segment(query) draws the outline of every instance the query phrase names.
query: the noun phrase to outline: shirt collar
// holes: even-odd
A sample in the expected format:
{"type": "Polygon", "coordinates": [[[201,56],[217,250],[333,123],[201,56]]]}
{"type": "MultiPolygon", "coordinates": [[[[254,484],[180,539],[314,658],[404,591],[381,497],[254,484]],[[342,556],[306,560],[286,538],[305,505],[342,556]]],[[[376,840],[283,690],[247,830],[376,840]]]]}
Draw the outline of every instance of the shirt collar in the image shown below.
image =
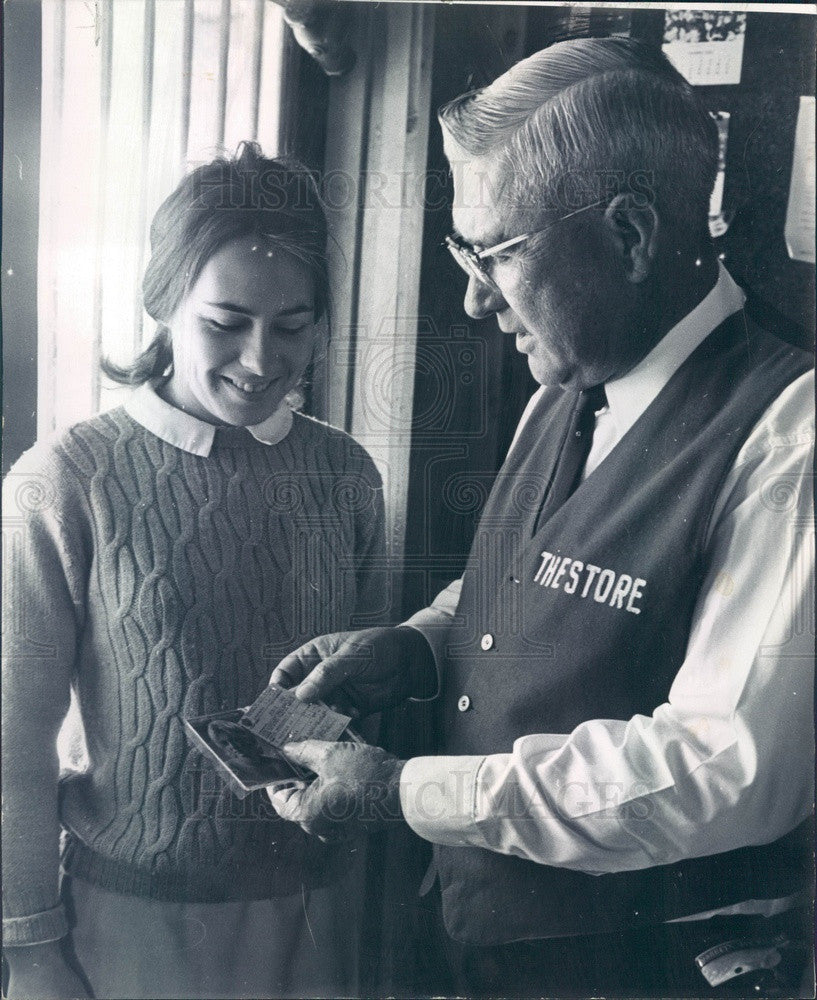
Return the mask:
{"type": "Polygon", "coordinates": [[[671,329],[643,360],[624,376],[609,382],[605,386],[609,406],[619,437],[624,435],[653,401],[678,369],[699,344],[729,316],[743,308],[746,295],[719,261],[719,274],[715,286],[692,310],[671,329]]]}
{"type": "MultiPolygon", "coordinates": [[[[126,412],[138,423],[162,440],[189,453],[203,457],[209,456],[217,427],[173,406],[161,398],[156,391],[157,379],[143,384],[134,390],[124,404],[126,412]]],[[[292,411],[285,399],[273,414],[261,423],[247,428],[251,435],[262,444],[275,445],[284,439],[290,431],[293,421],[292,411]]]]}

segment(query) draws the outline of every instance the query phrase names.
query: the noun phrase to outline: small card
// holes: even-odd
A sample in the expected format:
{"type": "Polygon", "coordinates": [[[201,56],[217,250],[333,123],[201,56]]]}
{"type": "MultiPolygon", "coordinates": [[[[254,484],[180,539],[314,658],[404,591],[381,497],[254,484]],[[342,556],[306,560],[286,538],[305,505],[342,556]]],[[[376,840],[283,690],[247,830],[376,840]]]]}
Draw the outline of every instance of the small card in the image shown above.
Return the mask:
{"type": "Polygon", "coordinates": [[[240,799],[253,791],[298,780],[307,781],[314,777],[313,773],[291,763],[279,749],[286,743],[314,739],[334,741],[342,737],[360,743],[360,737],[347,728],[351,719],[323,705],[302,702],[288,690],[273,686],[266,688],[251,706],[183,720],[187,733],[201,751],[215,761],[222,775],[240,799]]]}
{"type": "Polygon", "coordinates": [[[281,751],[257,737],[247,726],[243,725],[244,710],[235,710],[186,719],[184,725],[188,736],[201,752],[215,763],[222,777],[230,786],[236,796],[242,798],[253,791],[298,780],[309,781],[315,775],[291,763],[281,751]]]}
{"type": "Polygon", "coordinates": [[[245,721],[255,734],[278,748],[289,742],[298,742],[309,739],[336,741],[344,732],[351,721],[350,717],[336,712],[322,704],[302,702],[289,690],[270,685],[245,712],[245,721]]]}

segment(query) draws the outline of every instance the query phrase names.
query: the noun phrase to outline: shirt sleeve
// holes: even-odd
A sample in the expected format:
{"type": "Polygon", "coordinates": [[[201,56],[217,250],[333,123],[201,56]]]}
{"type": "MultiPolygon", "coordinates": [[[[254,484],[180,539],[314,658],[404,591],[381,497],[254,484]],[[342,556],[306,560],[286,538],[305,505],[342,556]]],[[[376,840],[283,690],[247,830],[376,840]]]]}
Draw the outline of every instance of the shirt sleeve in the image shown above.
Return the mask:
{"type": "Polygon", "coordinates": [[[459,601],[463,579],[459,578],[452,582],[438,594],[430,606],[417,612],[402,624],[414,627],[424,635],[433,652],[439,669],[449,629],[454,619],[459,601]]]}
{"type": "Polygon", "coordinates": [[[70,521],[63,503],[59,470],[55,464],[39,463],[26,456],[9,473],[3,486],[3,587],[2,770],[3,804],[2,844],[4,873],[3,908],[4,939],[7,946],[35,944],[60,938],[69,928],[59,899],[58,732],[68,711],[82,611],[80,553],[68,539],[70,521]]]}
{"type": "Polygon", "coordinates": [[[427,698],[410,698],[409,701],[432,701],[438,697],[441,691],[442,659],[450,626],[455,616],[459,601],[462,584],[462,578],[457,578],[440,592],[429,607],[420,610],[402,624],[414,628],[424,636],[433,654],[437,676],[437,684],[435,693],[427,698]]]}
{"type": "Polygon", "coordinates": [[[469,844],[543,863],[597,874],[659,865],[773,840],[797,826],[812,810],[814,731],[812,712],[814,626],[813,427],[813,373],[808,373],[781,394],[747,440],[720,493],[709,536],[709,569],[694,612],[687,653],[666,701],[651,714],[624,720],[590,720],[568,734],[533,734],[516,740],[511,753],[475,757],[417,758],[407,763],[401,778],[401,799],[406,820],[421,837],[445,845],[469,844]],[[521,802],[525,808],[509,810],[501,804],[521,802]]]}

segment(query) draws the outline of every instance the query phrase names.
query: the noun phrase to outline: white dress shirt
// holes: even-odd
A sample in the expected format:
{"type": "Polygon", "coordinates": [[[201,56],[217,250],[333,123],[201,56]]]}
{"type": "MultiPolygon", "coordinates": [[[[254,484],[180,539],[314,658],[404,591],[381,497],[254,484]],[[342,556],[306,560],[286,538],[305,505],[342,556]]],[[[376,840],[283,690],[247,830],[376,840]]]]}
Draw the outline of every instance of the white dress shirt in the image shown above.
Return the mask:
{"type": "MultiPolygon", "coordinates": [[[[401,801],[406,821],[423,838],[442,845],[470,845],[593,874],[638,869],[773,841],[807,818],[813,807],[814,732],[812,710],[814,635],[814,544],[812,471],[814,374],[810,371],[789,385],[769,407],[740,450],[719,494],[708,536],[709,567],[693,615],[687,653],[666,701],[648,715],[587,721],[568,734],[530,734],[515,740],[511,752],[484,756],[420,757],[407,762],[401,777],[401,801]],[[531,805],[525,816],[508,816],[492,808],[516,785],[531,805]]],[[[585,476],[601,462],[654,399],[685,359],[725,318],[743,307],[744,295],[722,266],[715,288],[630,373],[605,385],[609,405],[598,413],[585,476]]],[[[458,579],[406,623],[423,631],[440,663],[449,625],[456,611],[461,583],[458,579]]],[[[739,904],[739,912],[772,912],[791,904],[790,900],[739,904]]],[[[538,390],[521,419],[522,427],[540,394],[538,390]]]]}

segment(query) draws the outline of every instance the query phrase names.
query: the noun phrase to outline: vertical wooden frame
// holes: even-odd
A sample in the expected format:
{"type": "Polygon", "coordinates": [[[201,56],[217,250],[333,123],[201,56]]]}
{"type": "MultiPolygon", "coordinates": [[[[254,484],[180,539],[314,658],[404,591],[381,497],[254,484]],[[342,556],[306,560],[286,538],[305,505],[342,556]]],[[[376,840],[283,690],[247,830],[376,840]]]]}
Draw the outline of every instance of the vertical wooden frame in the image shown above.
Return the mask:
{"type": "MultiPolygon", "coordinates": [[[[423,222],[425,174],[429,123],[434,10],[432,5],[387,4],[358,19],[354,43],[358,59],[356,68],[347,76],[330,83],[325,170],[325,191],[330,224],[330,257],[333,298],[332,335],[321,372],[316,373],[316,404],[330,422],[348,429],[371,453],[384,479],[389,552],[396,572],[401,566],[405,540],[423,222]]],[[[391,595],[392,608],[399,607],[399,592],[391,595]]],[[[399,572],[394,573],[394,588],[399,591],[399,572]]]]}

